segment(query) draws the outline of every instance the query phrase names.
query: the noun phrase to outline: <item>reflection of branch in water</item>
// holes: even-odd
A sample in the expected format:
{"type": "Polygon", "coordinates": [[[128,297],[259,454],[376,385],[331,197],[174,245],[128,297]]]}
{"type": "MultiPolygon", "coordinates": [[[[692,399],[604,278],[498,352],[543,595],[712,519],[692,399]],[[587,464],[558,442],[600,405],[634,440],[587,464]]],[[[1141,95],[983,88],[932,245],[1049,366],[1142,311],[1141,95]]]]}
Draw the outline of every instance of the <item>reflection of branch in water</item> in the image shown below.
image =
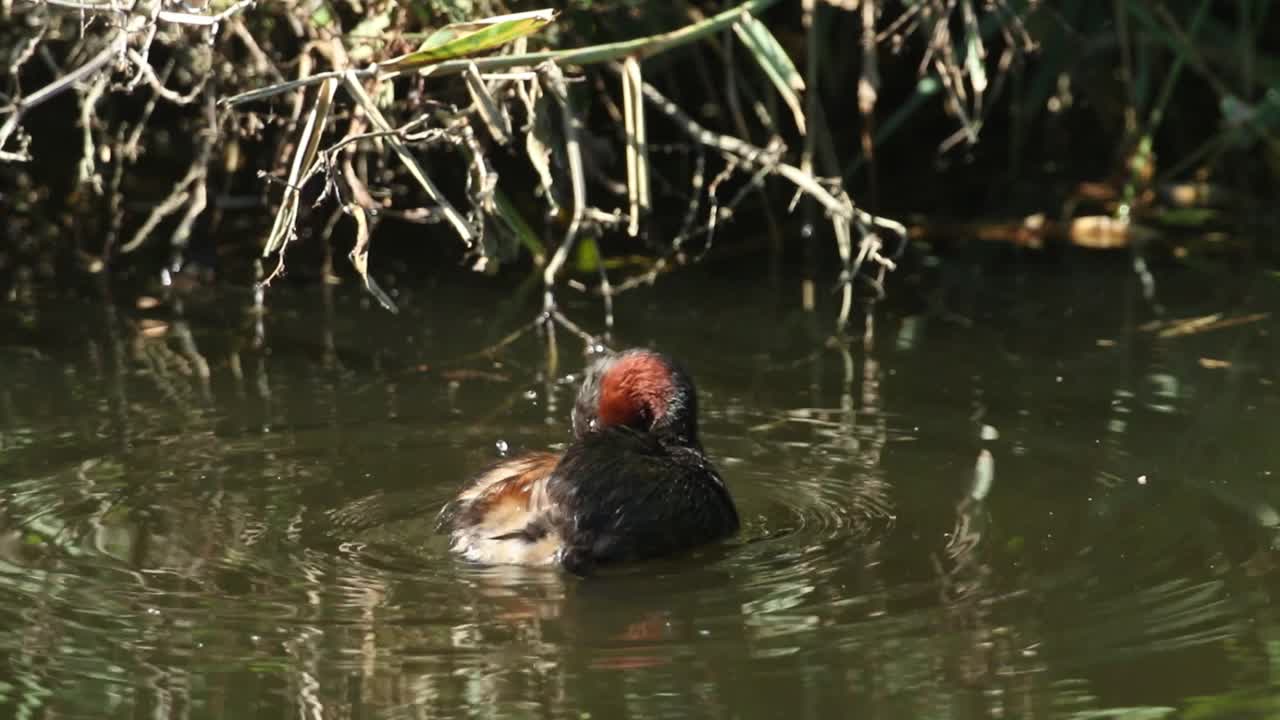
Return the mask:
{"type": "MultiPolygon", "coordinates": [[[[952,649],[946,656],[946,665],[961,685],[990,689],[988,712],[1018,715],[1017,709],[1031,707],[1033,688],[1029,677],[1039,669],[1027,669],[1026,664],[1034,655],[1034,643],[1019,642],[1017,628],[993,622],[995,591],[990,587],[993,571],[982,555],[986,521],[985,502],[994,484],[994,456],[984,447],[978,454],[969,491],[956,504],[956,524],[941,558],[935,555],[933,559],[939,582],[939,594],[947,637],[952,649]]],[[[984,431],[984,440],[994,440],[994,432],[984,431]]]]}
{"type": "MultiPolygon", "coordinates": [[[[893,521],[894,511],[881,462],[884,450],[888,443],[888,423],[881,388],[881,371],[875,347],[874,321],[875,303],[870,303],[864,308],[863,363],[861,377],[857,375],[853,355],[847,343],[828,341],[841,351],[845,371],[841,402],[851,449],[857,453],[860,465],[868,474],[859,484],[857,501],[860,510],[869,515],[873,513],[893,521]],[[859,407],[854,400],[855,394],[859,399],[861,413],[871,424],[866,430],[859,431],[859,407]],[[860,378],[861,388],[854,388],[860,378]]],[[[881,573],[880,541],[863,545],[861,566],[864,583],[874,601],[868,615],[887,612],[888,591],[881,573]]]]}
{"type": "Polygon", "coordinates": [[[554,323],[549,323],[545,325],[544,334],[546,342],[546,368],[543,373],[544,383],[544,395],[545,421],[549,426],[555,424],[557,420],[555,413],[555,380],[559,374],[559,355],[554,323]]]}
{"type": "Polygon", "coordinates": [[[145,629],[140,646],[150,649],[139,654],[137,672],[141,677],[135,681],[138,688],[151,695],[138,705],[143,707],[150,706],[154,718],[174,717],[178,708],[190,708],[194,706],[191,696],[192,685],[190,672],[186,669],[191,665],[192,653],[168,641],[170,627],[165,623],[145,629]]]}
{"type": "Polygon", "coordinates": [[[109,371],[111,378],[110,406],[116,422],[112,424],[117,430],[118,440],[123,447],[127,448],[131,441],[130,427],[128,410],[129,404],[125,382],[126,362],[125,345],[121,338],[119,317],[109,284],[104,273],[99,275],[99,285],[105,319],[103,324],[106,331],[110,354],[109,371]]]}
{"type": "MultiPolygon", "coordinates": [[[[322,308],[322,327],[321,331],[322,353],[322,368],[330,371],[343,369],[336,348],[336,337],[334,327],[335,312],[334,305],[334,292],[335,284],[329,281],[328,275],[321,284],[322,308]]],[[[326,252],[328,257],[330,244],[326,242],[326,252]]]]}
{"type": "Polygon", "coordinates": [[[199,352],[189,326],[185,319],[178,317],[172,325],[172,332],[183,356],[187,359],[199,382],[202,398],[207,404],[212,398],[210,383],[210,368],[207,359],[199,352]]]}

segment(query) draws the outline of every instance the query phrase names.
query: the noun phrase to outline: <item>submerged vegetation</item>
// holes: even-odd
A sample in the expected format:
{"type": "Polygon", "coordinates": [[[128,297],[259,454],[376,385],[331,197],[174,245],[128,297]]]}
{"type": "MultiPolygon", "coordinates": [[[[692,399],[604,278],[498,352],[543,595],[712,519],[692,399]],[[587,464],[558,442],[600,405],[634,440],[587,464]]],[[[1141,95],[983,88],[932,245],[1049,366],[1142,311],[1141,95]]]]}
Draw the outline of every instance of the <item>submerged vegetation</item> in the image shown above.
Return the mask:
{"type": "Polygon", "coordinates": [[[81,270],[206,273],[211,269],[265,285],[297,266],[295,246],[313,248],[303,265],[335,277],[334,255],[346,252],[369,291],[391,310],[396,306],[369,270],[373,238],[388,238],[378,252],[463,258],[476,271],[532,262],[546,286],[544,310],[556,317],[554,294],[569,268],[582,275],[569,284],[603,297],[608,325],[614,295],[706,254],[737,214],[759,220],[774,251],[788,252],[794,235],[806,260],[805,306],[812,306],[822,257],[837,257],[842,326],[860,281],[876,292],[908,241],[970,236],[1037,248],[1056,241],[1103,247],[1151,245],[1150,227],[1193,231],[1173,254],[1231,243],[1237,251],[1275,215],[1272,204],[1280,171],[1280,62],[1271,0],[1071,1],[987,0],[751,0],[737,4],[572,2],[557,10],[500,2],[353,0],[239,1],[9,0],[0,4],[0,46],[8,72],[0,82],[0,199],[8,241],[0,260],[8,285],[73,264],[81,270]],[[909,232],[900,219],[923,211],[929,215],[909,232]]]}

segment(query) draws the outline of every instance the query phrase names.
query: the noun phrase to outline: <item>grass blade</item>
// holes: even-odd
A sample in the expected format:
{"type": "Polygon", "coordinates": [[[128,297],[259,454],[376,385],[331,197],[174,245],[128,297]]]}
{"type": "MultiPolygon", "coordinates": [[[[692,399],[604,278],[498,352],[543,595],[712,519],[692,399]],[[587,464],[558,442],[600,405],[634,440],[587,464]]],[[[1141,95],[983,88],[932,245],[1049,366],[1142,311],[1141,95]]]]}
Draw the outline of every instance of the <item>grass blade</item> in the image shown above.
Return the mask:
{"type": "Polygon", "coordinates": [[[546,249],[540,240],[511,201],[500,188],[495,188],[493,197],[495,209],[495,215],[505,230],[513,235],[531,253],[535,266],[542,267],[546,261],[546,249]]]}
{"type": "Polygon", "coordinates": [[[802,134],[806,133],[806,122],[799,94],[805,89],[804,80],[785,51],[770,30],[761,22],[750,14],[745,13],[734,26],[735,32],[752,54],[756,61],[774,85],[785,102],[792,111],[797,127],[802,134]]]}
{"type": "Polygon", "coordinates": [[[430,35],[416,51],[379,63],[379,70],[393,72],[416,68],[442,61],[464,57],[491,50],[518,38],[534,33],[554,20],[558,12],[551,9],[538,10],[492,17],[481,20],[450,24],[430,35]]]}

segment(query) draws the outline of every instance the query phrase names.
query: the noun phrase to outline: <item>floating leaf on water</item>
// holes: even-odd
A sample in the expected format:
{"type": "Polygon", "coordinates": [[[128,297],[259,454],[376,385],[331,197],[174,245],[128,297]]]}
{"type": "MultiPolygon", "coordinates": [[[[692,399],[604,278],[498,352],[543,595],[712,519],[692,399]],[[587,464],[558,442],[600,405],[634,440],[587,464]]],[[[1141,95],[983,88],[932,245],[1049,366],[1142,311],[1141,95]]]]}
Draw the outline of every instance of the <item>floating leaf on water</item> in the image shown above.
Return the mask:
{"type": "Polygon", "coordinates": [[[450,24],[429,35],[416,51],[380,63],[379,68],[388,71],[396,71],[420,67],[446,60],[468,56],[487,51],[537,31],[554,20],[558,13],[551,8],[492,17],[486,19],[450,24]]]}

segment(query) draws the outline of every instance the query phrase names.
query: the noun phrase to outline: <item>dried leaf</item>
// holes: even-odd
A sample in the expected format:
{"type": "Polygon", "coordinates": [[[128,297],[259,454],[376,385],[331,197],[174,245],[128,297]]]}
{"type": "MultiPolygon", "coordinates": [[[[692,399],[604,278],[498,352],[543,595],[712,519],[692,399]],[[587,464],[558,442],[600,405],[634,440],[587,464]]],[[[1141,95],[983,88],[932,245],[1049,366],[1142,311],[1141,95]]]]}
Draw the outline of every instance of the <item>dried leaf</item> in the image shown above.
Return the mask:
{"type": "Polygon", "coordinates": [[[394,314],[398,314],[398,307],[390,297],[380,287],[368,272],[368,262],[370,239],[369,223],[366,209],[358,205],[351,204],[346,207],[347,212],[355,219],[357,227],[357,236],[355,244],[349,255],[351,262],[364,282],[366,288],[375,299],[386,309],[394,314]]]}
{"type": "Polygon", "coordinates": [[[532,121],[526,136],[526,151],[532,164],[538,175],[552,214],[558,214],[567,202],[565,186],[565,164],[556,151],[563,152],[564,144],[562,126],[559,120],[559,111],[553,99],[537,83],[533,83],[530,93],[533,102],[532,121]]]}

